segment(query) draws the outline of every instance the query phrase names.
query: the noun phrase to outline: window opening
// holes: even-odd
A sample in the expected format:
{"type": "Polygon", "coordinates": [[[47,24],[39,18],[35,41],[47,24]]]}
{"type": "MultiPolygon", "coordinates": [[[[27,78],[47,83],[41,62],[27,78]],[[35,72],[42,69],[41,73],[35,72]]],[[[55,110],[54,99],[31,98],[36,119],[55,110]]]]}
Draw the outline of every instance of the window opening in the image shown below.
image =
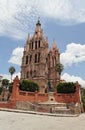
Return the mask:
{"type": "Polygon", "coordinates": [[[28,64],[28,56],[26,56],[26,64],[28,64]]]}

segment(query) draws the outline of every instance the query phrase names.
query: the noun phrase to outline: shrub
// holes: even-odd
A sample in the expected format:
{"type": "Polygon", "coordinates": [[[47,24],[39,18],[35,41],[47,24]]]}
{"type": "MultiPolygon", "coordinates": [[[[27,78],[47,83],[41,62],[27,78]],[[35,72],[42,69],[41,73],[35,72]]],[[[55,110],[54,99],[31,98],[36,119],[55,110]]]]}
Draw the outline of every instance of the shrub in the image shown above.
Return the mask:
{"type": "Polygon", "coordinates": [[[39,91],[39,87],[38,84],[32,81],[26,80],[22,80],[20,83],[20,87],[19,85],[20,90],[25,91],[33,92],[38,91],[39,91]]]}
{"type": "Polygon", "coordinates": [[[56,88],[58,93],[62,93],[66,94],[71,93],[75,93],[76,89],[76,87],[75,83],[71,82],[67,82],[69,83],[59,83],[56,88]]]}

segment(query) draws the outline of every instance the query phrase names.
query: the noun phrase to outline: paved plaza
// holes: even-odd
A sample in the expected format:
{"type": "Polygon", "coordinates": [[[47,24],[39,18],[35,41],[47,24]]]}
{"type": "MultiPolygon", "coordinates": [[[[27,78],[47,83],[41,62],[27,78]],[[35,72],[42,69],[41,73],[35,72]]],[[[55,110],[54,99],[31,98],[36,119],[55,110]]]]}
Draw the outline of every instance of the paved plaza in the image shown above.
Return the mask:
{"type": "Polygon", "coordinates": [[[55,117],[51,116],[39,115],[30,114],[22,113],[8,112],[4,111],[0,111],[0,130],[85,130],[85,114],[81,114],[80,116],[72,117],[55,117]]]}

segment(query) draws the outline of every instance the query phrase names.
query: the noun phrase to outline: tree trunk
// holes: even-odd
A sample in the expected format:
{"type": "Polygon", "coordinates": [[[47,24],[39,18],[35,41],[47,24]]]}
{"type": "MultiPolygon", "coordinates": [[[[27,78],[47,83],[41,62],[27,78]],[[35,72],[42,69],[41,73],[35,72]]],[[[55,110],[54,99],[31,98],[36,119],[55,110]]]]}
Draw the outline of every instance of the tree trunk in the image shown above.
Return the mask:
{"type": "Polygon", "coordinates": [[[11,76],[11,84],[12,82],[12,74],[11,76]]]}

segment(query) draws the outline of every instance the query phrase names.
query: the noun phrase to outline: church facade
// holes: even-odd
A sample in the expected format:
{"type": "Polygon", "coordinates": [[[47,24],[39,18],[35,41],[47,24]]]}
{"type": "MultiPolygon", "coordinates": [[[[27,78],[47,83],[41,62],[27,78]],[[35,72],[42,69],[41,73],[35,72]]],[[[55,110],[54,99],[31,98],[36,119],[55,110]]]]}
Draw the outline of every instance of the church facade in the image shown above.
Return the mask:
{"type": "Polygon", "coordinates": [[[53,41],[51,49],[49,49],[49,45],[47,36],[45,39],[43,32],[43,29],[42,31],[40,20],[38,20],[38,22],[36,24],[34,35],[32,37],[29,35],[28,35],[26,43],[24,47],[23,55],[22,59],[21,72],[21,80],[25,79],[27,80],[31,80],[35,82],[39,85],[40,89],[39,88],[40,92],[45,92],[46,88],[47,88],[49,83],[50,83],[51,86],[54,91],[56,85],[59,80],[59,73],[57,72],[56,71],[55,67],[57,63],[60,63],[60,54],[55,41],[53,41]]]}

